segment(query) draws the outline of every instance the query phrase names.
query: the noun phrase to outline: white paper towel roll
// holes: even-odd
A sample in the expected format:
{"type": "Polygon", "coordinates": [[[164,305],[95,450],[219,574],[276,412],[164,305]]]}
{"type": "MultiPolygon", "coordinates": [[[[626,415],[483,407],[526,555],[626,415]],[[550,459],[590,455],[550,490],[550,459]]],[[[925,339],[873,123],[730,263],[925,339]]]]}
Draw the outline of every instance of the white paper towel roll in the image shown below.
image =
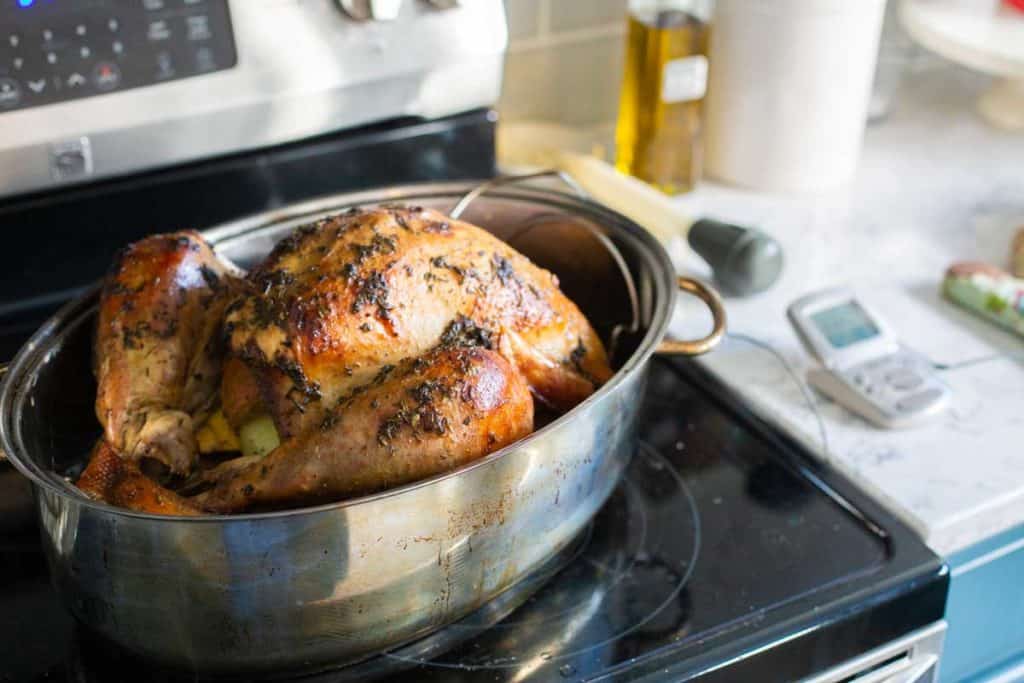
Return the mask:
{"type": "Polygon", "coordinates": [[[852,177],[859,157],[886,0],[718,0],[713,18],[710,47],[710,71],[706,110],[706,172],[717,179],[757,189],[783,191],[816,191],[841,185],[852,177]]]}

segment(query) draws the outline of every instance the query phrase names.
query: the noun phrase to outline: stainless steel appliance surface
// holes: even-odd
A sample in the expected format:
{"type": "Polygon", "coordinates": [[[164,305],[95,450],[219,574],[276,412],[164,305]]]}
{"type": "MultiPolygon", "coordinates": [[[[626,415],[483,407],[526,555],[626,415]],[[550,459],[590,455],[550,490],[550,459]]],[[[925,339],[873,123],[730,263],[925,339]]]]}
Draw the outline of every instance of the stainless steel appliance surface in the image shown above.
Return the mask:
{"type": "Polygon", "coordinates": [[[507,37],[502,1],[448,2],[417,0],[124,0],[6,0],[0,4],[0,198],[285,143],[399,117],[434,119],[495,104],[498,96],[507,37]]]}

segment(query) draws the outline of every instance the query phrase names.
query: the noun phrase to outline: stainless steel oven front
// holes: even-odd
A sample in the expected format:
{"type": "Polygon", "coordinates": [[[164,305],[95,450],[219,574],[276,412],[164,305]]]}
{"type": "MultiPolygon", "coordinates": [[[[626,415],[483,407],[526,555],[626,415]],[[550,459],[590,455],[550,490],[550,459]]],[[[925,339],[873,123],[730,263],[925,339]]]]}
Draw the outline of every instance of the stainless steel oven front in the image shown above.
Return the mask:
{"type": "Polygon", "coordinates": [[[502,1],[392,0],[3,0],[0,4],[0,198],[280,144],[379,121],[408,117],[430,119],[491,105],[497,100],[507,37],[502,1]]]}

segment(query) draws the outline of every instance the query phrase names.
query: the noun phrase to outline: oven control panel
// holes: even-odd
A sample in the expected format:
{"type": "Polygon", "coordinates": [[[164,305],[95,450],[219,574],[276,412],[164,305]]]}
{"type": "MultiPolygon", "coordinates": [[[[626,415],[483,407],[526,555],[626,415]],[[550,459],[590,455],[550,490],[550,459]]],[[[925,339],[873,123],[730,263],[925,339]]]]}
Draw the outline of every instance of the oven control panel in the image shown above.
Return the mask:
{"type": "Polygon", "coordinates": [[[0,0],[0,113],[140,87],[233,68],[237,60],[227,0],[0,0]]]}

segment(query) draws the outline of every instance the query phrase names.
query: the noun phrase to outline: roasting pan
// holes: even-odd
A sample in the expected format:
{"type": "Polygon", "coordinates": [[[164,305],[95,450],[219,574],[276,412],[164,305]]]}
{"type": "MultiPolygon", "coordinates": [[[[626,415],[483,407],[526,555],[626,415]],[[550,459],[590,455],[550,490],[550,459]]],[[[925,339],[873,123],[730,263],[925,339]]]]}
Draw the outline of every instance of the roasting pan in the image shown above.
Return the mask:
{"type": "Polygon", "coordinates": [[[466,615],[517,582],[571,542],[606,500],[628,465],[650,356],[657,352],[696,354],[712,348],[724,331],[724,314],[716,294],[698,281],[677,278],[665,250],[650,234],[626,218],[587,199],[557,191],[491,183],[421,184],[332,196],[232,222],[204,232],[218,253],[245,267],[254,264],[295,226],[350,207],[397,203],[461,212],[461,218],[486,228],[559,276],[564,291],[577,303],[612,349],[615,376],[583,403],[522,440],[452,472],[373,495],[327,505],[271,513],[185,518],[136,513],[84,498],[71,483],[101,430],[92,410],[96,387],[89,361],[99,293],[95,290],[65,307],[35,333],[11,363],[0,392],[0,444],[15,467],[32,482],[38,519],[53,581],[63,603],[84,626],[132,652],[170,666],[207,673],[253,674],[284,669],[322,669],[352,662],[415,640],[466,615]],[[701,297],[713,312],[714,329],[706,339],[671,343],[664,339],[679,288],[701,297]]]}

